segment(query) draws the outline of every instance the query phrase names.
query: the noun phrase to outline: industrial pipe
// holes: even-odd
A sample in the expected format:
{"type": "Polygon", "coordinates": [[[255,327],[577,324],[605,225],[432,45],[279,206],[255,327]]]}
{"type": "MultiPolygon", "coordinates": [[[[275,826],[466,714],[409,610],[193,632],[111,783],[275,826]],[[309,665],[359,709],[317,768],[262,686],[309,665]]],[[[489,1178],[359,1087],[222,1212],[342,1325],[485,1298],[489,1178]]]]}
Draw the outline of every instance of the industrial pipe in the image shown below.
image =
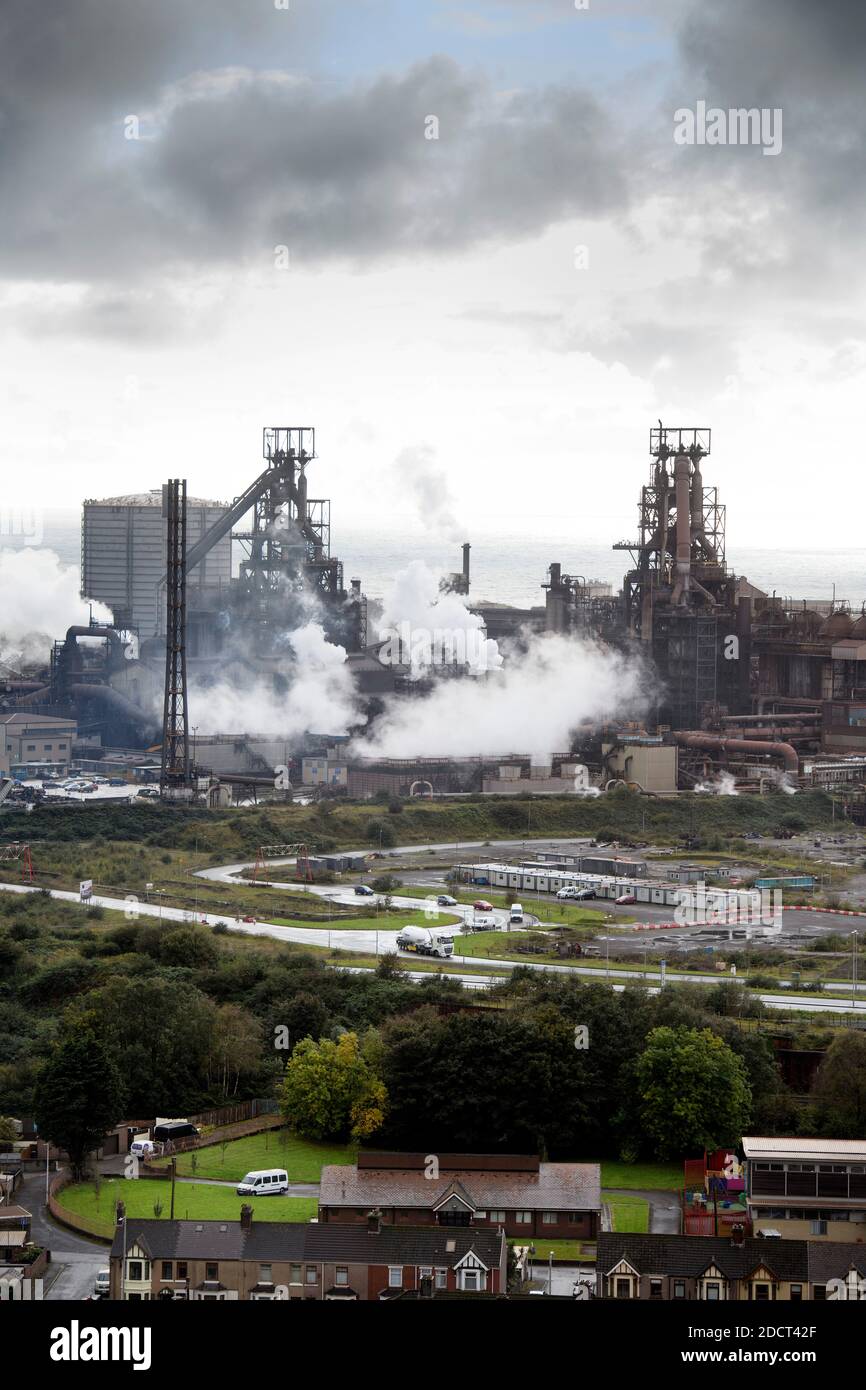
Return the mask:
{"type": "Polygon", "coordinates": [[[763,753],[781,758],[785,765],[785,770],[797,775],[799,771],[799,757],[797,751],[790,743],[784,742],[734,738],[695,731],[674,731],[674,739],[677,743],[694,748],[702,748],[717,751],[723,754],[728,751],[750,753],[763,753]]]}

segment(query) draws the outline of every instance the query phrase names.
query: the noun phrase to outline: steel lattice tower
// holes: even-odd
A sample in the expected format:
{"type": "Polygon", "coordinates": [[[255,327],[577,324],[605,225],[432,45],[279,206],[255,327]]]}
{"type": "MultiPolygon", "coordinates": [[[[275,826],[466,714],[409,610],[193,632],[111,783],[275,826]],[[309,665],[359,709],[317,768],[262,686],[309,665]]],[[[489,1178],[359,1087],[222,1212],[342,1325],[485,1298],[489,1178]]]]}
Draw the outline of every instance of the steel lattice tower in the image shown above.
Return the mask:
{"type": "Polygon", "coordinates": [[[161,778],[160,788],[162,797],[168,800],[188,799],[192,790],[190,762],[186,677],[186,553],[187,487],[186,480],[171,479],[163,488],[163,513],[167,524],[166,625],[166,661],[161,778]]]}

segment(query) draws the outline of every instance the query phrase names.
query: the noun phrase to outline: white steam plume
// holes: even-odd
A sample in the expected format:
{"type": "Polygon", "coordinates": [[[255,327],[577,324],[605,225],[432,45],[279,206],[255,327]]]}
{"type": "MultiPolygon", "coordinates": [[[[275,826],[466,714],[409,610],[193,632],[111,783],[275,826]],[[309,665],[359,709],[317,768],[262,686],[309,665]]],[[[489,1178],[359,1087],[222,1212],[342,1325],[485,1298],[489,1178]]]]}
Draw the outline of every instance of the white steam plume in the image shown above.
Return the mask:
{"type": "Polygon", "coordinates": [[[737,796],[736,784],[734,776],[727,772],[720,772],[717,781],[697,783],[694,789],[696,793],[710,794],[724,796],[737,796]]]}
{"type": "Polygon", "coordinates": [[[251,680],[251,670],[241,659],[228,668],[227,675],[214,685],[198,680],[190,684],[189,701],[201,733],[226,733],[242,731],[268,738],[289,738],[305,732],[343,733],[360,717],[357,699],[344,648],[329,643],[320,624],[311,622],[286,635],[285,644],[292,652],[273,674],[288,686],[283,693],[275,688],[275,680],[256,671],[251,680]]]}
{"type": "Polygon", "coordinates": [[[13,666],[48,662],[52,640],[62,636],[69,626],[88,623],[91,611],[98,622],[111,622],[111,612],[101,604],[90,604],[79,597],[79,576],[76,567],[63,565],[55,552],[49,549],[28,547],[20,550],[6,549],[0,551],[0,592],[4,597],[0,618],[0,652],[4,661],[13,666]]]}
{"type": "Polygon", "coordinates": [[[435,451],[427,444],[403,448],[393,464],[393,471],[402,495],[414,504],[426,532],[436,538],[451,541],[458,539],[459,531],[456,502],[453,496],[445,469],[436,460],[435,451]]]}
{"type": "Polygon", "coordinates": [[[409,663],[415,675],[421,675],[436,665],[458,663],[477,673],[501,667],[502,659],[496,642],[486,638],[483,621],[478,615],[471,612],[460,594],[440,591],[438,578],[424,562],[416,559],[396,575],[383,601],[378,636],[386,645],[379,659],[395,664],[409,663]]]}
{"type": "Polygon", "coordinates": [[[390,701],[382,720],[371,737],[354,743],[352,752],[359,755],[388,757],[493,755],[510,752],[527,752],[541,759],[569,747],[571,736],[581,721],[637,712],[649,687],[643,667],[637,660],[593,644],[553,634],[534,636],[526,653],[483,678],[439,682],[428,696],[390,701]]]}

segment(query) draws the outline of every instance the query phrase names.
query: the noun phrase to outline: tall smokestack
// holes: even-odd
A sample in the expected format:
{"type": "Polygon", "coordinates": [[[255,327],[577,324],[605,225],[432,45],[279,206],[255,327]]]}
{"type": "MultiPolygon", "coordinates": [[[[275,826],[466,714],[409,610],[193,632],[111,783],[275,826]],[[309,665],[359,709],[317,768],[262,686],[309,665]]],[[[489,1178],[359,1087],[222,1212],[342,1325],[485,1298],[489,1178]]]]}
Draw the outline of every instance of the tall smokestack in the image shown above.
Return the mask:
{"type": "Polygon", "coordinates": [[[470,554],[471,546],[469,542],[463,543],[462,550],[463,556],[462,569],[463,577],[465,582],[466,590],[468,593],[470,578],[470,554]]]}
{"type": "Polygon", "coordinates": [[[676,507],[676,579],[672,596],[672,602],[685,603],[691,580],[691,528],[692,524],[691,511],[690,476],[691,465],[688,455],[681,453],[676,456],[674,467],[676,507]]]}

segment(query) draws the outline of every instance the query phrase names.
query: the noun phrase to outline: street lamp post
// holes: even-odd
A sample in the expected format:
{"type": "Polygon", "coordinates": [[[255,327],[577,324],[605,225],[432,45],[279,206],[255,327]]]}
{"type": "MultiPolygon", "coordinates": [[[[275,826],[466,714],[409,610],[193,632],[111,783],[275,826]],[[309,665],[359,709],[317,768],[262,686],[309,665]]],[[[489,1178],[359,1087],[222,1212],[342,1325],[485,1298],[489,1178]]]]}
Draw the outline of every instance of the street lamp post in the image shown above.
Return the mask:
{"type": "Polygon", "coordinates": [[[857,989],[857,963],[858,931],[854,930],[851,934],[852,938],[852,1006],[856,1011],[857,1003],[856,993],[857,989]]]}

